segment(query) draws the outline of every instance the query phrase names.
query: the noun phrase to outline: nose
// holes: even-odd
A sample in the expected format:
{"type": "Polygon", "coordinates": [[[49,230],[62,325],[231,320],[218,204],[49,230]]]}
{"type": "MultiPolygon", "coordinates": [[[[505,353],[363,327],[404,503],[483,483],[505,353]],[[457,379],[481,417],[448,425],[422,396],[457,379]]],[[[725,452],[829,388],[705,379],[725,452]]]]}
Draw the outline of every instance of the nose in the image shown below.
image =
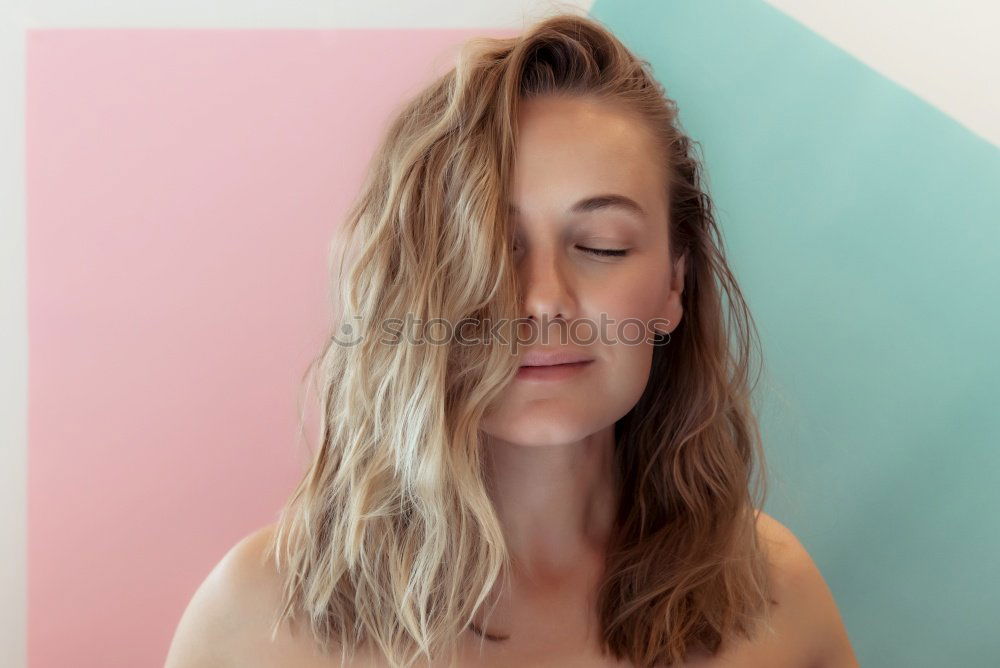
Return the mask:
{"type": "Polygon", "coordinates": [[[540,324],[558,319],[567,320],[574,316],[573,296],[568,274],[568,269],[556,249],[549,245],[543,246],[539,245],[530,250],[524,250],[519,264],[523,298],[523,316],[540,324]]]}

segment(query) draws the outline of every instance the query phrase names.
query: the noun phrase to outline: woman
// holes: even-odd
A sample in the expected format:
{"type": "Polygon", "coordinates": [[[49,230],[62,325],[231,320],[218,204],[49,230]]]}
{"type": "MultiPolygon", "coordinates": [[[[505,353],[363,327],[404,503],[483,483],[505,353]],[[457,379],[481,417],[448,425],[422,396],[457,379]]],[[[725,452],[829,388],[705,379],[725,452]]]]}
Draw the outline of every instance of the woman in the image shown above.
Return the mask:
{"type": "Polygon", "coordinates": [[[338,328],[319,362],[323,420],[320,448],[277,523],[255,532],[233,547],[198,590],[179,625],[167,663],[170,668],[205,666],[755,666],[857,666],[833,598],[808,554],[788,530],[764,513],[761,440],[750,400],[754,324],[727,263],[691,141],[680,129],[676,107],[642,62],[597,21],[564,14],[542,21],[517,38],[469,41],[456,67],[409,102],[392,124],[342,231],[338,328]]]}

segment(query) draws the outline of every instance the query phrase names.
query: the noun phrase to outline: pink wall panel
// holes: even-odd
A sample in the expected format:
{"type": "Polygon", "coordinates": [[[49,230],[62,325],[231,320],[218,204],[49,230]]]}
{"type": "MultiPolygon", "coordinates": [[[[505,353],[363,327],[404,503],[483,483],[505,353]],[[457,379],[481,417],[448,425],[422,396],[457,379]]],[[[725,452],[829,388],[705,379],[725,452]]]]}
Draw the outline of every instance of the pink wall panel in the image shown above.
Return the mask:
{"type": "Polygon", "coordinates": [[[296,440],[296,395],[306,364],[319,350],[327,320],[327,251],[330,235],[360,184],[362,170],[392,108],[435,70],[451,63],[452,47],[469,34],[503,33],[480,29],[468,31],[275,30],[36,30],[28,33],[27,112],[29,350],[29,663],[33,667],[161,666],[177,620],[198,583],[231,544],[273,518],[298,477],[304,455],[296,440]]]}

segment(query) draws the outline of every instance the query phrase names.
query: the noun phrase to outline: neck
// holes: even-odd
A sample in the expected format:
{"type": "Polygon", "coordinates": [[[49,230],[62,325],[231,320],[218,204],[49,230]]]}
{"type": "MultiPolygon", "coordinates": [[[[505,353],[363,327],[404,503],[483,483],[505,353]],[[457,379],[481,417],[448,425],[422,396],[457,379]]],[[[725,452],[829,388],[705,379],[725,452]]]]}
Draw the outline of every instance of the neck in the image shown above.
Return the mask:
{"type": "Polygon", "coordinates": [[[516,571],[529,576],[556,578],[561,574],[568,574],[586,558],[603,554],[616,512],[617,494],[614,466],[614,426],[612,425],[577,442],[542,446],[519,445],[492,438],[486,439],[487,457],[493,499],[516,571]]]}

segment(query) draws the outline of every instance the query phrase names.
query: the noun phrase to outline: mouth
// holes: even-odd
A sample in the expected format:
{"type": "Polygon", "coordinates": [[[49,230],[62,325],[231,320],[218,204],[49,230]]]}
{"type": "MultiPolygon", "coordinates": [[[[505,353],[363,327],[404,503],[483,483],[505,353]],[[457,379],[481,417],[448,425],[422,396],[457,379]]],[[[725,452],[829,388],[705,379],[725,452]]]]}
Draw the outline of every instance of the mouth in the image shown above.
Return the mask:
{"type": "Polygon", "coordinates": [[[568,379],[575,376],[592,365],[593,359],[584,359],[576,361],[548,364],[522,365],[518,371],[516,377],[521,380],[551,381],[568,379]]]}

